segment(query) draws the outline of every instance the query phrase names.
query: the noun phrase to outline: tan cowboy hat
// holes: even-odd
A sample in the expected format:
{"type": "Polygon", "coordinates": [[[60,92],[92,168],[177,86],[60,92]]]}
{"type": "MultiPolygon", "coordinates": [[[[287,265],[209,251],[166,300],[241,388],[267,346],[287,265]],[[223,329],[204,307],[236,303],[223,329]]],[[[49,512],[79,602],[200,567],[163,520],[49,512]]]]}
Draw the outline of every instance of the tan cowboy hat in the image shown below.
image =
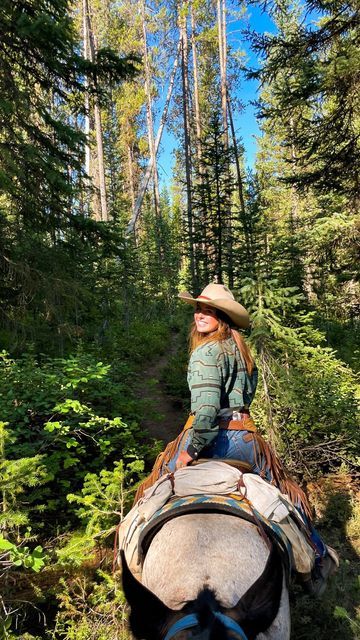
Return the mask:
{"type": "Polygon", "coordinates": [[[179,294],[180,299],[195,307],[199,303],[203,303],[210,307],[216,308],[226,313],[236,326],[243,328],[247,328],[250,323],[249,315],[246,309],[239,303],[235,299],[232,293],[225,285],[221,284],[212,283],[207,285],[198,297],[194,298],[186,291],[179,294]]]}

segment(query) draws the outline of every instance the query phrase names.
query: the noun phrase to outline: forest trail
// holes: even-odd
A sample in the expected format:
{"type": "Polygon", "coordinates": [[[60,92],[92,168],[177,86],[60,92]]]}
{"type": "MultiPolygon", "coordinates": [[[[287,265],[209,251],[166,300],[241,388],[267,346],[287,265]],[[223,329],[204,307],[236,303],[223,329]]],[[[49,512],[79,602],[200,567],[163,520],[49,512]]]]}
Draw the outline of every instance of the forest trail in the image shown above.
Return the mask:
{"type": "Polygon", "coordinates": [[[164,383],[161,380],[162,374],[169,361],[176,353],[179,347],[179,334],[172,333],[167,351],[156,361],[152,361],[143,369],[141,381],[136,386],[135,392],[144,410],[144,417],[142,425],[147,430],[152,438],[161,439],[166,443],[174,439],[179,433],[184,423],[184,412],[179,401],[169,396],[166,392],[164,383]]]}

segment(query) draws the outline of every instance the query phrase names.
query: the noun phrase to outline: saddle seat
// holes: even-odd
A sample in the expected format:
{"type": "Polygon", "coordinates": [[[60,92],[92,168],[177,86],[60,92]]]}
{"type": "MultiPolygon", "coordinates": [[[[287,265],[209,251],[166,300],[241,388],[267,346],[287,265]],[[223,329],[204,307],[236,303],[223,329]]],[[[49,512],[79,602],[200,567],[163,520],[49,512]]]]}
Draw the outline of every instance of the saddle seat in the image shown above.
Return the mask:
{"type": "Polygon", "coordinates": [[[199,464],[206,463],[215,460],[218,462],[222,462],[233,467],[243,473],[252,473],[252,466],[245,461],[231,458],[199,458],[191,462],[189,466],[195,466],[199,464]]]}

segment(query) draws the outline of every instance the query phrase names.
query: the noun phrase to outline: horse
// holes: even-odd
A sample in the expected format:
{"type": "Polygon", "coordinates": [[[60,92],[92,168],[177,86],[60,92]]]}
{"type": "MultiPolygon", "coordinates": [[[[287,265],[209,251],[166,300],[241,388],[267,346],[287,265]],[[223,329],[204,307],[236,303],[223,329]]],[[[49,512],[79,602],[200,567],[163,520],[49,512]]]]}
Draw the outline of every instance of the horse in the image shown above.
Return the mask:
{"type": "Polygon", "coordinates": [[[124,594],[131,608],[130,619],[131,630],[136,639],[155,640],[218,640],[236,638],[245,640],[290,640],[290,621],[289,598],[286,574],[278,548],[259,534],[259,529],[253,524],[230,514],[211,512],[197,512],[177,516],[163,525],[153,538],[145,557],[141,584],[131,573],[122,552],[122,577],[124,594]]]}

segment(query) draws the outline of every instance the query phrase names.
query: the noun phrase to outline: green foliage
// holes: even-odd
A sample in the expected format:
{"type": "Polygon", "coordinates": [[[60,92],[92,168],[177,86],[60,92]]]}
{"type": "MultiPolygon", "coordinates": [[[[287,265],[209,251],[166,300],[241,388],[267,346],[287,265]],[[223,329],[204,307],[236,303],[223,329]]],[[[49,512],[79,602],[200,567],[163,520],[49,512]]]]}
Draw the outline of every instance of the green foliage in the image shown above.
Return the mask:
{"type": "Polygon", "coordinates": [[[43,548],[39,545],[32,550],[27,546],[21,547],[0,536],[0,566],[4,564],[7,569],[11,567],[22,567],[33,570],[35,572],[39,572],[45,565],[43,548]]]}
{"type": "Polygon", "coordinates": [[[8,534],[12,531],[17,531],[29,522],[29,515],[31,500],[28,494],[33,495],[32,488],[42,484],[46,481],[46,469],[43,463],[43,456],[39,455],[19,458],[17,453],[16,459],[9,459],[8,452],[15,443],[15,439],[9,432],[6,423],[0,421],[0,531],[4,531],[8,534]]]}
{"type": "Polygon", "coordinates": [[[58,592],[57,597],[59,601],[59,611],[54,630],[49,632],[46,637],[50,640],[56,640],[60,639],[67,640],[130,640],[131,636],[127,626],[127,610],[124,596],[117,582],[117,578],[107,572],[99,570],[91,577],[79,576],[75,579],[61,581],[62,590],[58,592]]]}
{"type": "Polygon", "coordinates": [[[67,498],[70,503],[81,505],[77,512],[80,519],[86,523],[86,532],[90,534],[98,533],[105,528],[104,534],[121,520],[131,504],[131,498],[133,498],[134,479],[144,470],[144,464],[142,460],[137,460],[124,467],[123,461],[115,462],[113,471],[101,470],[100,474],[86,474],[80,495],[68,494],[67,498]]]}
{"type": "Polygon", "coordinates": [[[336,358],[336,353],[323,345],[325,337],[311,325],[312,316],[301,312],[296,314],[301,298],[293,288],[280,288],[274,280],[246,281],[241,291],[253,318],[253,327],[250,340],[259,356],[260,376],[260,388],[254,404],[255,415],[265,431],[276,433],[287,453],[289,465],[295,468],[319,469],[319,465],[324,469],[328,469],[345,461],[354,467],[358,465],[359,430],[358,425],[358,382],[352,370],[336,358]],[[270,412],[263,411],[267,405],[270,412]]]}
{"type": "Polygon", "coordinates": [[[57,551],[58,562],[63,566],[80,566],[86,561],[94,559],[97,549],[112,539],[117,526],[131,505],[134,495],[135,486],[139,475],[144,471],[144,463],[140,460],[136,460],[130,463],[125,467],[122,460],[114,463],[113,471],[102,469],[98,475],[90,473],[85,476],[83,485],[79,494],[70,493],[66,496],[69,503],[77,505],[76,512],[84,528],[76,531],[68,536],[57,551]]]}
{"type": "MultiPolygon", "coordinates": [[[[63,519],[70,510],[65,500],[67,493],[80,487],[87,473],[98,472],[115,459],[124,458],[129,462],[141,458],[147,449],[138,445],[138,438],[141,432],[133,414],[128,424],[118,417],[104,417],[98,414],[99,409],[113,414],[120,408],[133,408],[128,399],[124,403],[121,399],[127,389],[125,382],[111,380],[110,366],[97,361],[92,355],[79,352],[78,356],[65,359],[51,359],[44,357],[39,361],[31,353],[16,361],[3,354],[1,359],[2,377],[2,398],[0,408],[2,416],[6,418],[11,435],[7,447],[10,471],[14,474],[12,467],[18,467],[20,476],[23,472],[28,486],[42,474],[43,482],[46,469],[47,486],[37,495],[33,493],[30,501],[39,508],[46,496],[48,500],[47,509],[63,519]],[[24,457],[19,463],[19,455],[24,457]]],[[[22,490],[19,482],[14,494],[22,490]]]]}
{"type": "Polygon", "coordinates": [[[277,1],[269,5],[269,9],[278,26],[278,33],[271,35],[253,35],[253,46],[266,55],[263,68],[252,74],[267,82],[271,82],[276,100],[263,105],[262,115],[272,120],[272,125],[279,120],[285,122],[287,127],[286,146],[291,151],[292,162],[296,167],[292,175],[284,178],[303,187],[311,185],[324,194],[332,190],[356,201],[359,195],[357,167],[359,162],[359,96],[353,89],[359,63],[359,11],[356,1],[342,4],[316,1],[305,3],[305,10],[311,10],[318,19],[310,24],[300,20],[298,7],[277,1]]]}

